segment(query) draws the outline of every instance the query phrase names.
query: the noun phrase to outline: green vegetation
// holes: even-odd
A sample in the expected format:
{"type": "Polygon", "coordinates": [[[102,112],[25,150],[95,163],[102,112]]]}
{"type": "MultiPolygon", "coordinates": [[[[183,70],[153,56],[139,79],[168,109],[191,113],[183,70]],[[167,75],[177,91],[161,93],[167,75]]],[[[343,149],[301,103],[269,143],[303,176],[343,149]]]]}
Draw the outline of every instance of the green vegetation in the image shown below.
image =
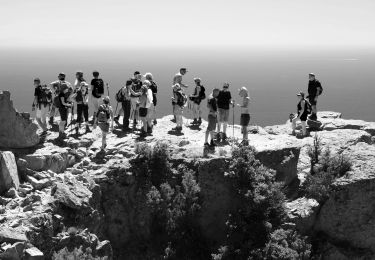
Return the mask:
{"type": "Polygon", "coordinates": [[[54,252],[53,257],[52,255],[52,260],[106,260],[109,258],[107,257],[93,257],[91,254],[92,252],[90,248],[87,248],[84,253],[82,247],[79,248],[74,248],[74,250],[72,251],[70,251],[66,248],[61,249],[59,252],[54,252]]]}
{"type": "Polygon", "coordinates": [[[309,149],[309,155],[311,163],[311,168],[310,172],[307,177],[302,188],[303,192],[307,197],[316,199],[317,201],[321,203],[328,199],[331,191],[331,186],[334,181],[338,178],[344,176],[351,168],[351,164],[350,159],[346,156],[342,154],[338,154],[332,155],[330,148],[328,147],[324,149],[321,144],[321,141],[317,135],[315,135],[313,145],[309,149]]]}

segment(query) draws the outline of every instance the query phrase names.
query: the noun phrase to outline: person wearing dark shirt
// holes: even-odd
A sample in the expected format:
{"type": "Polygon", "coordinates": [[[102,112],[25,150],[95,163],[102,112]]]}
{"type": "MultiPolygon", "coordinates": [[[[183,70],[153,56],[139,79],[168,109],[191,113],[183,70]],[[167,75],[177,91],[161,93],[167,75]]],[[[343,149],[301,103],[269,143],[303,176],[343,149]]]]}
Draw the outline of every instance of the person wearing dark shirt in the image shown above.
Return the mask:
{"type": "Polygon", "coordinates": [[[209,111],[208,114],[208,125],[205,134],[205,141],[204,146],[208,146],[215,147],[215,144],[213,140],[215,128],[216,128],[217,120],[217,113],[218,109],[217,98],[219,94],[220,90],[218,88],[214,88],[207,101],[207,106],[209,111]],[[209,135],[211,138],[210,143],[208,143],[208,139],[209,135]]]}
{"type": "Polygon", "coordinates": [[[203,99],[205,99],[205,89],[203,85],[201,83],[201,79],[199,78],[194,78],[194,81],[196,85],[194,91],[193,95],[190,96],[190,98],[193,104],[193,115],[194,119],[192,124],[199,124],[199,126],[202,122],[201,115],[201,111],[200,104],[203,99]]]}
{"type": "Polygon", "coordinates": [[[71,93],[69,88],[65,88],[58,95],[60,103],[59,107],[59,111],[61,119],[60,123],[59,124],[59,134],[58,139],[64,139],[66,136],[64,130],[65,130],[65,126],[67,122],[68,116],[68,111],[72,106],[71,102],[69,101],[71,93]]]}
{"type": "Polygon", "coordinates": [[[302,132],[303,137],[305,137],[307,133],[306,128],[306,122],[308,114],[307,109],[305,97],[305,93],[303,92],[299,92],[298,94],[297,92],[297,96],[299,100],[299,101],[297,105],[297,112],[296,116],[292,119],[292,135],[296,135],[296,131],[295,133],[296,128],[296,124],[297,120],[301,120],[302,132]]]}
{"type": "Polygon", "coordinates": [[[316,78],[314,73],[309,73],[308,93],[308,98],[310,103],[312,107],[312,112],[309,118],[312,120],[317,120],[317,103],[318,97],[321,93],[322,92],[322,88],[321,84],[316,78]]]}
{"type": "Polygon", "coordinates": [[[59,98],[60,91],[66,88],[68,88],[72,89],[72,84],[65,80],[66,75],[62,71],[58,76],[58,80],[54,81],[50,83],[50,86],[53,92],[53,97],[52,108],[50,112],[50,118],[49,122],[51,126],[53,124],[55,115],[58,110],[58,107],[60,103],[59,98]]]}
{"type": "Polygon", "coordinates": [[[42,135],[46,135],[48,130],[47,125],[47,115],[51,107],[52,99],[52,93],[49,87],[45,86],[47,85],[42,86],[39,78],[35,78],[37,79],[34,79],[34,85],[35,89],[34,94],[34,99],[32,107],[32,111],[36,109],[36,120],[39,125],[42,129],[43,130],[42,135]]]}
{"type": "Polygon", "coordinates": [[[217,103],[219,116],[218,121],[217,127],[218,139],[220,139],[220,138],[225,141],[227,136],[226,133],[229,117],[229,113],[230,105],[233,104],[231,94],[229,90],[228,91],[229,85],[229,83],[224,83],[223,88],[219,93],[217,99],[217,103]],[[222,134],[220,131],[221,129],[221,125],[223,125],[223,130],[222,134]]]}
{"type": "Polygon", "coordinates": [[[77,135],[79,134],[79,130],[81,127],[81,123],[83,122],[83,118],[85,120],[86,132],[90,132],[90,129],[88,124],[89,120],[89,91],[89,85],[85,82],[81,82],[79,87],[71,98],[74,99],[77,104],[77,120],[76,131],[77,135]]]}
{"type": "Polygon", "coordinates": [[[99,77],[99,73],[98,71],[94,71],[93,73],[93,77],[94,77],[91,81],[91,93],[92,99],[91,97],[94,113],[94,117],[98,109],[102,102],[102,97],[104,94],[104,81],[100,78],[99,77]]]}

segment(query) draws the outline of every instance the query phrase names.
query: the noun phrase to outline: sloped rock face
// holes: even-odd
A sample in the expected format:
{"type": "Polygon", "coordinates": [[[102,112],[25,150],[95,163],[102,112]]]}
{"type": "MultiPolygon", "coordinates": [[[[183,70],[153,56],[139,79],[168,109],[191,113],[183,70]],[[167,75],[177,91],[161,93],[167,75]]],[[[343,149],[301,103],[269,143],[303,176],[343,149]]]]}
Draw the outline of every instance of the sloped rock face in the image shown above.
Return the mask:
{"type": "Polygon", "coordinates": [[[6,91],[2,91],[0,94],[0,147],[5,148],[26,148],[36,146],[39,142],[39,137],[36,133],[38,126],[30,120],[30,115],[26,113],[21,114],[16,111],[13,107],[13,103],[10,99],[10,92],[6,91]]]}
{"type": "Polygon", "coordinates": [[[18,189],[19,185],[20,185],[17,167],[14,155],[10,152],[0,152],[0,194],[2,194],[12,187],[18,189]]]}
{"type": "Polygon", "coordinates": [[[375,256],[375,222],[374,218],[375,206],[374,200],[375,196],[375,146],[364,144],[366,143],[359,143],[343,152],[351,157],[353,164],[352,171],[346,176],[337,180],[333,186],[333,192],[329,199],[323,205],[319,214],[317,223],[316,230],[322,232],[327,235],[331,243],[347,247],[354,250],[371,252],[371,255],[375,256]]]}

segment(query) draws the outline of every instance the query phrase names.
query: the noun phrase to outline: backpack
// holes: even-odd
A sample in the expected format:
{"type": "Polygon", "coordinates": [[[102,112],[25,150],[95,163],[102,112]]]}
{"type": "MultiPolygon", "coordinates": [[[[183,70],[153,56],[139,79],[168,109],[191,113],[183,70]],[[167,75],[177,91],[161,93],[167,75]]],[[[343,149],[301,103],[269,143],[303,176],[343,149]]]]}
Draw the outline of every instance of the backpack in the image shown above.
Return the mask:
{"type": "Polygon", "coordinates": [[[116,92],[115,98],[118,103],[120,103],[124,101],[125,101],[125,97],[123,93],[123,88],[120,88],[117,93],[116,92]]]}
{"type": "Polygon", "coordinates": [[[88,87],[86,86],[84,86],[86,89],[85,95],[83,95],[82,91],[82,87],[81,87],[76,91],[76,95],[77,94],[75,98],[76,102],[83,102],[85,97],[87,96],[88,92],[88,87]]]}
{"type": "Polygon", "coordinates": [[[109,107],[103,104],[103,105],[100,106],[97,114],[98,122],[101,123],[106,123],[110,117],[109,107]]]}
{"type": "Polygon", "coordinates": [[[151,84],[150,89],[152,90],[153,94],[156,94],[157,92],[157,84],[153,81],[151,81],[151,84]]]}
{"type": "Polygon", "coordinates": [[[200,96],[199,98],[202,100],[206,98],[205,89],[202,85],[201,87],[200,96]]]}
{"type": "Polygon", "coordinates": [[[44,85],[40,87],[40,91],[38,97],[37,96],[38,102],[38,104],[48,104],[52,102],[52,93],[50,89],[45,85],[44,85]]]}
{"type": "Polygon", "coordinates": [[[319,86],[317,88],[317,96],[320,96],[323,92],[323,88],[320,83],[319,81],[319,86]]]}
{"type": "Polygon", "coordinates": [[[188,98],[187,97],[185,93],[184,93],[180,90],[176,92],[177,98],[177,102],[176,102],[178,106],[182,107],[186,106],[188,98]]]}
{"type": "Polygon", "coordinates": [[[104,83],[102,79],[97,79],[95,84],[92,90],[92,94],[95,96],[97,96],[97,94],[104,94],[104,83]]]}

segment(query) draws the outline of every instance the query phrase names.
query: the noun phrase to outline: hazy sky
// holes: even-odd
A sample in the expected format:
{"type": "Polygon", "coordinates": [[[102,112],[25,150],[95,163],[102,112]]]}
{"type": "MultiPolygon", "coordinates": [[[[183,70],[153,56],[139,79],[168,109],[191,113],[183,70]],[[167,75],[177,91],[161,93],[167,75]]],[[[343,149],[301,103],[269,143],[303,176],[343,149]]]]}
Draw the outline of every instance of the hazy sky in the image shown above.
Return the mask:
{"type": "Polygon", "coordinates": [[[235,45],[300,46],[310,45],[329,46],[373,46],[375,42],[375,0],[224,0],[188,0],[184,1],[168,0],[33,0],[0,0],[0,47],[8,46],[19,47],[115,47],[138,46],[144,47],[157,46],[231,46],[235,45]]]}

